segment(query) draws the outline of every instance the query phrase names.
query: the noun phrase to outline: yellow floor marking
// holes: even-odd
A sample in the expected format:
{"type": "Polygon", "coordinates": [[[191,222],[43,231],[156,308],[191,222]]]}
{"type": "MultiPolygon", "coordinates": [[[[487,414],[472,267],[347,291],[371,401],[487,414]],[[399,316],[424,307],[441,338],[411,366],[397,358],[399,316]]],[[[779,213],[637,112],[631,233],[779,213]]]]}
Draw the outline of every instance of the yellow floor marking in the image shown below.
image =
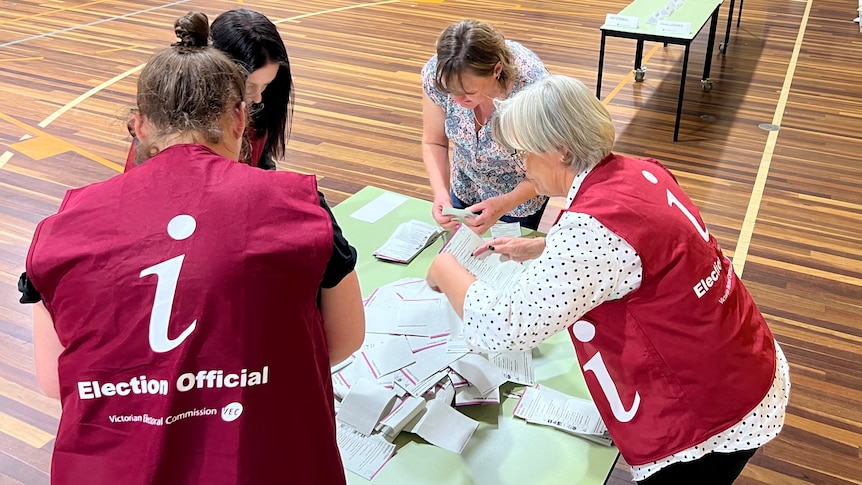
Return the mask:
{"type": "Polygon", "coordinates": [[[84,149],[75,146],[55,136],[33,127],[26,124],[1,112],[0,113],[0,119],[16,126],[34,136],[43,140],[43,143],[50,143],[56,146],[66,148],[62,151],[71,151],[76,153],[105,166],[113,169],[119,172],[123,172],[123,166],[109,161],[84,149]]]}
{"type": "Polygon", "coordinates": [[[14,58],[0,59],[0,63],[8,62],[27,61],[42,60],[45,58],[41,56],[37,56],[39,57],[32,57],[14,58]]]}
{"type": "Polygon", "coordinates": [[[61,413],[61,408],[59,400],[50,398],[38,391],[27,388],[4,378],[0,377],[0,391],[5,397],[27,406],[47,415],[55,418],[59,418],[61,413]]]}
{"type": "MultiPolygon", "coordinates": [[[[66,151],[73,151],[79,154],[119,172],[123,172],[123,166],[109,161],[90,152],[77,147],[54,136],[37,130],[0,112],[0,119],[6,120],[39,137],[42,143],[47,144],[44,148],[37,150],[33,149],[34,145],[25,145],[17,144],[37,156],[41,156],[45,153],[54,152],[62,153],[66,151]]],[[[68,111],[95,94],[111,85],[143,68],[144,63],[102,83],[76,98],[62,107],[39,123],[39,127],[44,128],[68,111]]],[[[331,13],[366,7],[396,3],[402,0],[385,0],[376,2],[360,4],[304,14],[275,21],[275,24],[331,13]]],[[[60,10],[68,10],[98,3],[105,0],[98,0],[90,3],[66,8],[60,10]]],[[[28,17],[21,17],[21,19],[58,12],[58,10],[28,17]]]]}
{"type": "MultiPolygon", "coordinates": [[[[764,189],[770,168],[779,131],[770,131],[768,136],[743,223],[733,258],[734,268],[738,276],[742,276],[752,237],[762,199],[764,189]]],[[[775,109],[772,124],[780,126],[782,121],[804,36],[813,0],[807,0],[807,2],[800,26],[779,99],[775,109]]]]}
{"type": "MultiPolygon", "coordinates": [[[[602,100],[602,103],[607,106],[612,99],[627,85],[633,80],[634,76],[634,72],[630,71],[618,84],[604,100],[602,100]]],[[[661,46],[660,44],[656,44],[642,59],[642,66],[656,53],[661,46]]]]}
{"type": "Polygon", "coordinates": [[[35,448],[41,448],[54,438],[53,435],[11,416],[4,413],[0,412],[0,432],[17,439],[35,448]]]}
{"type": "Polygon", "coordinates": [[[140,45],[130,45],[128,46],[120,47],[109,49],[98,51],[97,50],[96,54],[100,54],[111,53],[125,50],[129,50],[141,47],[140,45]]]}

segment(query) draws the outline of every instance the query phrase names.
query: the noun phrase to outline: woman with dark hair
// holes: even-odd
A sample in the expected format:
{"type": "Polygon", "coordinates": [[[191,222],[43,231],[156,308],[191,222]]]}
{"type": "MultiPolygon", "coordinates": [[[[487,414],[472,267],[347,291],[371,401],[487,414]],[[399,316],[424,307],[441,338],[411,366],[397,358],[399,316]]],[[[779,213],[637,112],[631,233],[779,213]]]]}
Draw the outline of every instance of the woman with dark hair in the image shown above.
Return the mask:
{"type": "MultiPolygon", "coordinates": [[[[224,53],[247,73],[245,101],[248,105],[251,119],[246,133],[248,148],[243,160],[250,165],[269,170],[276,169],[275,159],[284,158],[291,127],[294,99],[294,88],[287,51],[276,26],[264,15],[248,9],[235,9],[220,14],[213,22],[211,28],[212,46],[224,53]]],[[[136,166],[133,148],[127,157],[125,172],[136,166]]],[[[131,126],[129,131],[135,136],[131,126]]]]}
{"type": "Polygon", "coordinates": [[[222,13],[213,22],[211,28],[212,45],[232,59],[248,72],[246,102],[250,104],[251,121],[248,131],[250,147],[249,161],[252,165],[267,169],[276,169],[274,160],[284,157],[292,119],[294,99],[294,89],[287,51],[276,26],[265,16],[249,9],[237,9],[222,13]]]}
{"type": "Polygon", "coordinates": [[[458,220],[442,213],[444,208],[452,207],[465,209],[478,215],[464,221],[477,234],[484,234],[496,221],[517,222],[528,229],[537,229],[549,198],[537,194],[534,185],[525,178],[523,170],[513,163],[511,155],[491,137],[489,125],[495,114],[494,99],[506,99],[549,74],[541,60],[531,51],[519,43],[507,39],[490,24],[474,20],[461,20],[450,25],[440,35],[436,44],[436,54],[426,63],[421,73],[424,91],[422,153],[433,194],[432,216],[444,229],[451,230],[458,226],[458,220]]]}
{"type": "Polygon", "coordinates": [[[138,135],[137,158],[147,162],[124,174],[67,193],[58,213],[43,220],[35,231],[19,286],[23,303],[34,303],[34,356],[38,384],[48,396],[61,398],[62,414],[53,450],[51,478],[52,485],[227,485],[275,483],[288,472],[290,483],[344,484],[345,478],[337,446],[330,367],[356,351],[364,339],[364,314],[355,270],[356,252],[343,237],[312,176],[283,171],[268,173],[240,163],[246,118],[246,81],[244,72],[221,52],[207,46],[208,18],[195,11],[177,21],[178,44],[152,56],[138,79],[137,110],[130,122],[138,135]],[[267,436],[292,437],[274,441],[267,436]]]}

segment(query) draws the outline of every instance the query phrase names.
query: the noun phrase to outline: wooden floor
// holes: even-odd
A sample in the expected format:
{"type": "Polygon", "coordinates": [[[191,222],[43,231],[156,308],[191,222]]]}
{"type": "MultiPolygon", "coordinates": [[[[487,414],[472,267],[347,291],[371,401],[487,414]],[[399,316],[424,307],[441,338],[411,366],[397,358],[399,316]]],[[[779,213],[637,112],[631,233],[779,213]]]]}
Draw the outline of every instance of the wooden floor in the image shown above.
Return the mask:
{"type": "MultiPolygon", "coordinates": [[[[368,184],[424,198],[430,196],[420,154],[420,69],[432,52],[437,33],[452,20],[470,17],[486,20],[535,51],[555,73],[574,75],[595,87],[601,25],[607,12],[618,12],[629,0],[522,1],[390,0],[366,3],[343,0],[244,1],[181,0],[164,3],[154,0],[23,0],[2,3],[0,14],[0,484],[45,484],[59,412],[57,403],[39,394],[33,372],[30,308],[18,304],[15,286],[35,223],[55,211],[66,189],[114,176],[129,144],[124,120],[132,104],[137,71],[153,51],[172,42],[172,20],[194,8],[213,14],[244,3],[276,20],[288,46],[297,86],[296,116],[288,156],[279,167],[317,174],[328,198],[335,204],[368,184]]],[[[683,48],[646,43],[646,81],[634,84],[631,73],[634,40],[608,39],[602,92],[617,125],[619,153],[655,157],[670,167],[697,204],[764,312],[791,365],[793,385],[785,431],[756,455],[737,483],[745,485],[862,484],[862,154],[862,34],[855,23],[855,0],[747,0],[740,28],[734,26],[727,56],[713,55],[713,91],[705,93],[698,82],[706,46],[706,31],[693,44],[679,143],[671,142],[683,48]],[[765,131],[760,124],[779,124],[781,131],[765,131]]],[[[626,465],[618,465],[609,484],[630,484],[626,465]]],[[[718,27],[723,35],[727,17],[725,5],[718,27]]]]}

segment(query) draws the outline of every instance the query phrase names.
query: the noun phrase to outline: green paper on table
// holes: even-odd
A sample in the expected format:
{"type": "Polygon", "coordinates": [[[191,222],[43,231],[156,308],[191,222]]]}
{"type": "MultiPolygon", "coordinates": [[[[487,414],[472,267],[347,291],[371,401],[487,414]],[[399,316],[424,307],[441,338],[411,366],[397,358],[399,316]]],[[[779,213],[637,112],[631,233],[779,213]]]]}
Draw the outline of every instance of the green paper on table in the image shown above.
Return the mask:
{"type": "Polygon", "coordinates": [[[451,207],[445,207],[441,210],[443,215],[450,215],[458,219],[463,222],[467,218],[473,218],[477,216],[477,214],[468,211],[464,209],[459,209],[451,207]]]}

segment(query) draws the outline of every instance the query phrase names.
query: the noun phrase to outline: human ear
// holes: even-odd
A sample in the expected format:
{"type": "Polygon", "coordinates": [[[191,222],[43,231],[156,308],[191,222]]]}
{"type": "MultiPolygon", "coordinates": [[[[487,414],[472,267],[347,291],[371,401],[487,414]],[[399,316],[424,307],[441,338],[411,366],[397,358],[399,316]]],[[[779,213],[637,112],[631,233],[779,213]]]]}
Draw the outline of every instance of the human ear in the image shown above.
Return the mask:
{"type": "Polygon", "coordinates": [[[147,125],[144,120],[143,116],[136,110],[131,116],[128,125],[136,138],[140,140],[145,140],[149,138],[149,130],[147,125]]]}
{"type": "Polygon", "coordinates": [[[236,139],[241,139],[246,128],[247,113],[247,109],[245,101],[241,101],[235,109],[232,118],[234,122],[232,128],[232,134],[236,139]]]}

